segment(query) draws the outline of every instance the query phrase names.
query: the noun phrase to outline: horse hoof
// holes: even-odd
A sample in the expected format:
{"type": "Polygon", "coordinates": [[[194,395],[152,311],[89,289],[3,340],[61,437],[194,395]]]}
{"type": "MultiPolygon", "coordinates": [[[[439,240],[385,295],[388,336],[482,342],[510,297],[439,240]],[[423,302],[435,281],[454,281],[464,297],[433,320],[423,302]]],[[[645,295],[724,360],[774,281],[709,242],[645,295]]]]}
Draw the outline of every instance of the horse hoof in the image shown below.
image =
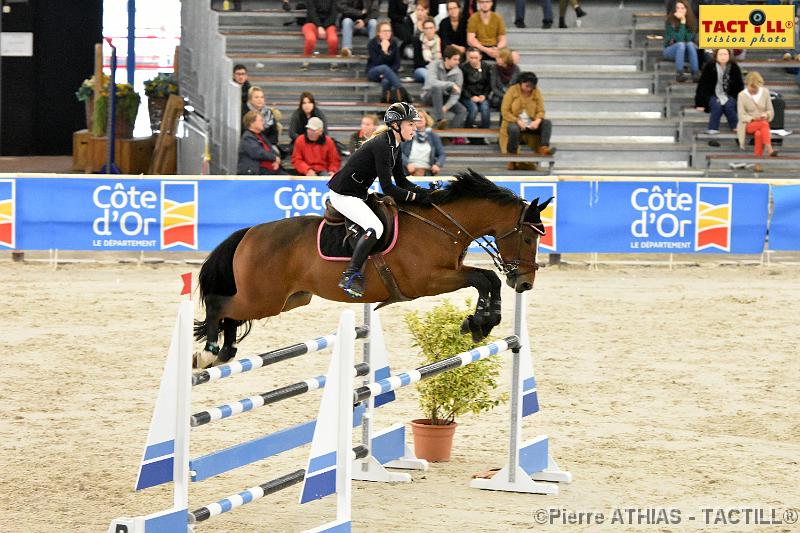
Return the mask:
{"type": "Polygon", "coordinates": [[[211,352],[204,349],[201,353],[195,353],[193,357],[193,368],[198,369],[206,369],[212,366],[214,366],[217,361],[217,357],[211,352]]]}
{"type": "Polygon", "coordinates": [[[463,336],[471,331],[471,327],[473,315],[469,315],[463,320],[461,325],[460,332],[463,336]]]}

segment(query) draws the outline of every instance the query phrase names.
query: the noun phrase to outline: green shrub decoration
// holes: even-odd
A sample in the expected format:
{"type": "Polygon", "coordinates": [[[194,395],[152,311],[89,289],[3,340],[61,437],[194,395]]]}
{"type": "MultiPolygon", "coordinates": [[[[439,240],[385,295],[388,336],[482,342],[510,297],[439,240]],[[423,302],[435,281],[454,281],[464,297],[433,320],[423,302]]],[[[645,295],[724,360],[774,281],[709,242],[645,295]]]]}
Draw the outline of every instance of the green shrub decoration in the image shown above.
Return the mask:
{"type": "Polygon", "coordinates": [[[149,98],[165,98],[172,94],[178,94],[178,83],[173,73],[159,73],[156,77],[144,82],[144,87],[145,95],[149,98]]]}
{"type": "MultiPolygon", "coordinates": [[[[498,386],[497,380],[501,365],[500,356],[492,356],[483,360],[438,375],[417,384],[420,395],[420,405],[425,417],[431,419],[433,425],[449,425],[460,415],[468,413],[476,414],[490,410],[507,400],[507,393],[494,396],[492,393],[498,386]]],[[[448,301],[446,301],[421,317],[416,313],[407,313],[404,318],[412,334],[415,346],[419,347],[423,357],[422,364],[429,364],[472,349],[480,345],[472,343],[471,336],[461,334],[460,329],[464,317],[472,312],[472,304],[468,299],[464,309],[460,309],[448,301]]],[[[484,344],[492,341],[485,339],[484,344]]]]}
{"type": "MultiPolygon", "coordinates": [[[[135,92],[130,84],[124,83],[116,84],[116,90],[117,120],[122,119],[126,120],[131,125],[135,123],[136,118],[141,100],[139,94],[135,92]]],[[[98,100],[94,103],[93,118],[93,129],[92,134],[96,136],[104,136],[106,133],[107,121],[107,110],[109,105],[108,92],[108,85],[105,85],[98,100]]]]}

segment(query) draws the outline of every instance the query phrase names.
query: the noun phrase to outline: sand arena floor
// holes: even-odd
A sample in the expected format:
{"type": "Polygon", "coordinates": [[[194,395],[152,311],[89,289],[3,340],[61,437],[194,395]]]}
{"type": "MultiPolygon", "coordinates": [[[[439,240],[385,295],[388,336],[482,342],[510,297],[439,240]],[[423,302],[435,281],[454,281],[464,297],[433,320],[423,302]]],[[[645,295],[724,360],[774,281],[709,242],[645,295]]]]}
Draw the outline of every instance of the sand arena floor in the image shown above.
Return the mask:
{"type": "MultiPolygon", "coordinates": [[[[354,531],[582,531],[585,525],[536,525],[533,512],[541,508],[609,512],[614,508],[678,508],[685,520],[679,525],[649,526],[649,531],[750,530],[755,526],[703,525],[702,507],[800,508],[800,327],[800,267],[730,267],[705,265],[693,268],[548,268],[541,270],[530,300],[529,321],[542,412],[524,420],[526,438],[542,432],[551,436],[554,456],[575,478],[557,497],[486,492],[467,488],[471,473],[505,464],[508,410],[460,418],[452,461],[413,475],[413,484],[395,486],[354,483],[354,531]]],[[[54,271],[45,265],[0,263],[4,302],[0,312],[5,363],[0,379],[3,414],[0,424],[0,532],[105,531],[112,517],[152,513],[171,505],[171,488],[161,487],[140,493],[132,491],[177,307],[180,274],[197,266],[73,265],[54,271]]],[[[198,526],[199,532],[297,531],[332,519],[335,497],[299,507],[297,486],[198,526]]],[[[315,416],[318,392],[193,431],[191,452],[194,457],[315,416]]],[[[239,354],[256,353],[333,331],[342,305],[315,299],[310,306],[256,324],[239,354]]],[[[193,412],[323,373],[328,355],[315,354],[195,391],[193,412]]],[[[304,466],[308,447],[191,486],[192,509],[304,466]]],[[[419,366],[402,315],[434,307],[439,298],[389,307],[381,313],[394,370],[419,366]]],[[[378,425],[417,418],[416,390],[412,386],[379,413],[378,425]]],[[[504,293],[506,317],[497,334],[510,334],[512,293],[504,293]]],[[[605,525],[591,530],[626,531],[641,528],[605,525]]],[[[475,294],[464,290],[449,297],[457,303],[475,294]]],[[[782,525],[769,531],[797,531],[796,525],[782,525]]],[[[504,384],[511,366],[504,365],[504,384]]]]}

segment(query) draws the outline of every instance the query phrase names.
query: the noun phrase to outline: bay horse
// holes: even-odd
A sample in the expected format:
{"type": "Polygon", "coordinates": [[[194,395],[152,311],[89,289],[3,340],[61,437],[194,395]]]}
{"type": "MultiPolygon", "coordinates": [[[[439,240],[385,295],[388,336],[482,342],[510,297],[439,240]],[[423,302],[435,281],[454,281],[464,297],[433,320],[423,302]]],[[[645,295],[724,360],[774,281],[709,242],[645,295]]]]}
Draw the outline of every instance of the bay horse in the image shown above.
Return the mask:
{"type": "MultiPolygon", "coordinates": [[[[495,271],[464,265],[463,261],[470,243],[479,237],[492,236],[495,240],[482,245],[506,279],[507,284],[519,293],[532,289],[538,265],[536,261],[539,237],[545,233],[540,214],[552,198],[539,205],[538,199],[530,203],[471,169],[458,174],[441,189],[432,193],[433,207],[403,203],[399,208],[399,233],[397,242],[385,259],[395,278],[397,286],[407,300],[447,293],[468,287],[478,289],[476,312],[466,318],[462,327],[464,333],[471,332],[476,343],[485,338],[501,318],[501,280],[495,271]]],[[[205,320],[195,322],[195,339],[206,340],[205,348],[194,363],[201,367],[228,361],[236,354],[236,346],[250,331],[252,320],[273,316],[308,304],[314,295],[333,301],[391,304],[400,300],[387,289],[370,258],[364,268],[366,290],[362,298],[353,299],[337,286],[343,267],[341,263],[322,259],[317,249],[317,230],[322,218],[318,216],[301,216],[261,224],[236,231],[214,249],[204,262],[199,275],[200,297],[206,311],[205,320]],[[220,348],[217,343],[221,327],[225,344],[220,348]],[[237,329],[243,329],[237,340],[237,329]]]]}

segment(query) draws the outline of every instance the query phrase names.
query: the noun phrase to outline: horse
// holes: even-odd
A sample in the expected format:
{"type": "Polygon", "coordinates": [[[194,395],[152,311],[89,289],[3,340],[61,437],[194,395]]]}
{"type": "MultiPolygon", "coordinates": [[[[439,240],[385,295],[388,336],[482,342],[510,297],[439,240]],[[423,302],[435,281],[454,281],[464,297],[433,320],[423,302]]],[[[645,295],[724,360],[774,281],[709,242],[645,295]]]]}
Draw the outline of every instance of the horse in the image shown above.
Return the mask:
{"type": "Polygon", "coordinates": [[[431,194],[433,206],[403,204],[398,207],[399,236],[393,250],[384,257],[403,299],[387,288],[374,265],[373,255],[364,266],[366,290],[362,297],[353,299],[337,286],[342,270],[341,263],[321,259],[317,249],[317,229],[323,218],[316,216],[305,216],[272,221],[236,231],[214,249],[204,262],[199,275],[200,298],[206,312],[205,320],[195,322],[195,340],[206,343],[203,351],[194,363],[201,368],[231,360],[237,352],[236,344],[249,334],[253,320],[270,317],[308,304],[314,295],[331,301],[387,304],[447,293],[471,286],[477,290],[478,298],[474,314],[465,318],[462,333],[471,332],[474,342],[481,342],[501,320],[501,279],[495,271],[464,265],[463,261],[471,242],[482,236],[481,245],[490,255],[509,286],[519,292],[531,290],[538,270],[537,255],[539,237],[545,233],[540,215],[552,198],[539,205],[538,198],[529,203],[510,190],[498,186],[481,174],[468,169],[431,194]],[[224,335],[223,347],[218,346],[220,328],[224,335]],[[493,244],[485,236],[493,236],[493,244]]]}

